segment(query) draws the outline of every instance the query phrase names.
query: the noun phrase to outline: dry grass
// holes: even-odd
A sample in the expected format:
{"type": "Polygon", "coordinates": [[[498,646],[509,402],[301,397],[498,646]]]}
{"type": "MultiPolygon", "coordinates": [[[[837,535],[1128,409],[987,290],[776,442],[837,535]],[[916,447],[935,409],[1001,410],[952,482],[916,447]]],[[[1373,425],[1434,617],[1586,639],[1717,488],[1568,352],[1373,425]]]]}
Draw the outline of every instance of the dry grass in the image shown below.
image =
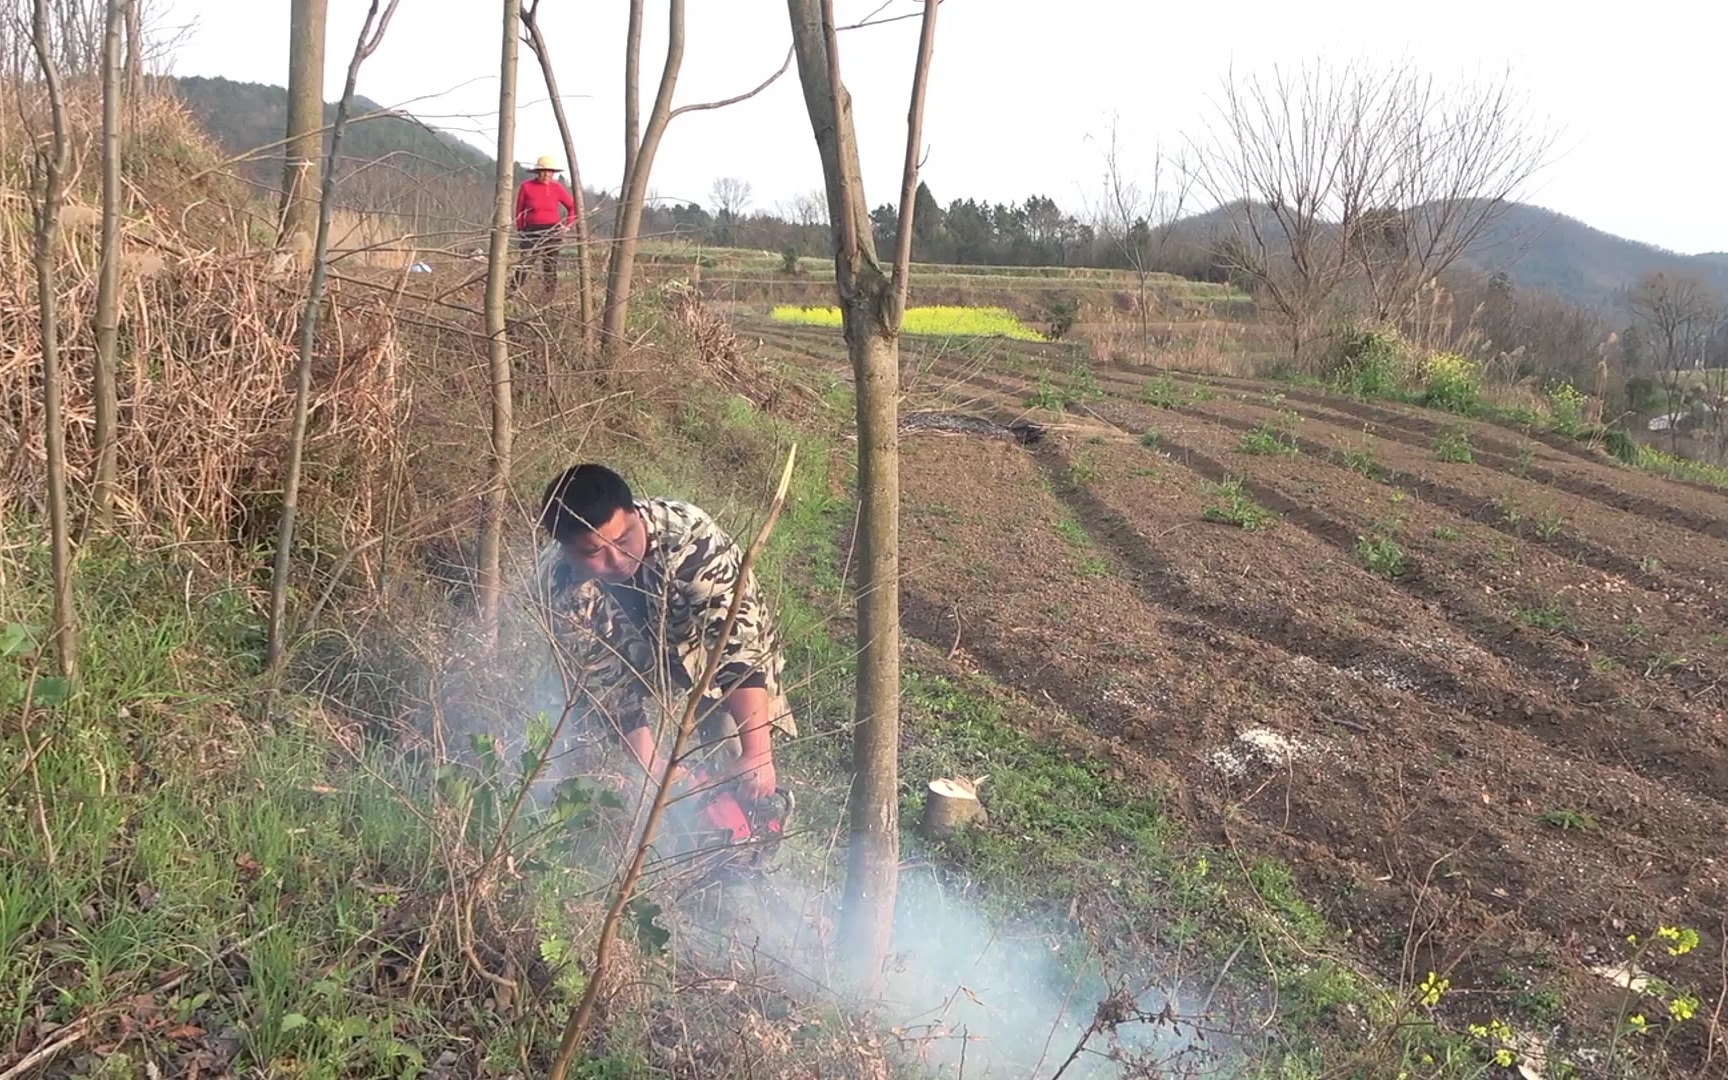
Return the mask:
{"type": "MultiPolygon", "coordinates": [[[[165,533],[175,541],[226,535],[240,523],[249,500],[276,489],[292,401],[292,371],[301,300],[298,281],[282,278],[245,241],[254,208],[223,170],[223,159],[176,102],[153,96],[138,103],[128,130],[120,331],[117,519],[132,532],[165,533]]],[[[368,534],[380,526],[371,464],[390,459],[403,399],[396,382],[394,318],[380,303],[360,307],[336,303],[325,333],[315,381],[313,448],[323,476],[342,475],[344,494],[337,514],[344,534],[368,534]]],[[[29,177],[9,169],[0,192],[0,396],[12,421],[0,434],[0,499],[28,508],[43,498],[45,457],[40,410],[41,357],[34,279],[29,177]]],[[[73,138],[70,199],[57,255],[69,473],[76,490],[91,479],[95,455],[92,374],[100,215],[96,207],[96,103],[89,91],[77,91],[68,100],[73,138]]],[[[0,123],[5,142],[26,135],[26,122],[8,109],[0,123]]]]}
{"type": "Polygon", "coordinates": [[[412,224],[391,214],[362,212],[348,209],[335,209],[331,215],[330,256],[332,264],[340,268],[357,266],[398,271],[406,270],[421,258],[422,252],[412,224]]]}

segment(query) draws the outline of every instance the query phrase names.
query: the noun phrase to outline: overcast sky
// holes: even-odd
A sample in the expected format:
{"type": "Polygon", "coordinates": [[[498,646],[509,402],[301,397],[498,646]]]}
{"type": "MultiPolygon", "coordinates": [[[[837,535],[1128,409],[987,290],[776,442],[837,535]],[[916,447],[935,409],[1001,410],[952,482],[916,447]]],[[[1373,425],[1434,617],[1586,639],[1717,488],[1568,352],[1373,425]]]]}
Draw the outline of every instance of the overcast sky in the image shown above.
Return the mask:
{"type": "MultiPolygon", "coordinates": [[[[1537,120],[1560,135],[1552,163],[1532,185],[1526,199],[1618,234],[1686,252],[1728,250],[1728,138],[1724,138],[1722,76],[1728,0],[1443,0],[948,0],[942,5],[925,128],[925,179],[941,203],[964,195],[997,202],[1045,193],[1075,212],[1097,197],[1102,169],[1098,140],[1116,113],[1129,168],[1147,172],[1156,147],[1201,132],[1227,71],[1262,71],[1317,58],[1405,60],[1446,79],[1510,70],[1537,120]]],[[[385,42],[362,70],[358,91],[383,105],[402,107],[493,150],[502,4],[483,0],[402,0],[385,42]]],[[[682,115],[669,129],[654,168],[652,188],[660,197],[705,202],[715,178],[734,175],[751,183],[754,207],[768,209],[821,185],[820,169],[794,70],[762,95],[732,109],[682,115]]],[[[622,52],[625,0],[545,0],[543,18],[588,186],[616,188],[622,163],[622,52]]],[[[757,84],[780,65],[790,41],[782,0],[689,0],[686,53],[676,103],[726,98],[757,84]]],[[[867,194],[873,205],[895,200],[917,20],[842,35],[842,72],[855,100],[867,194]]],[[[190,28],[172,60],[173,73],[285,84],[288,0],[162,0],[165,23],[190,28]]],[[[561,153],[538,69],[524,48],[515,158],[561,153]]],[[[338,97],[366,0],[331,0],[326,97],[338,97]]],[[[652,99],[664,53],[666,4],[650,0],[644,49],[644,110],[652,99]]],[[[869,16],[883,0],[834,0],[842,24],[869,16]]],[[[892,0],[883,15],[917,10],[910,0],[892,0]]]]}

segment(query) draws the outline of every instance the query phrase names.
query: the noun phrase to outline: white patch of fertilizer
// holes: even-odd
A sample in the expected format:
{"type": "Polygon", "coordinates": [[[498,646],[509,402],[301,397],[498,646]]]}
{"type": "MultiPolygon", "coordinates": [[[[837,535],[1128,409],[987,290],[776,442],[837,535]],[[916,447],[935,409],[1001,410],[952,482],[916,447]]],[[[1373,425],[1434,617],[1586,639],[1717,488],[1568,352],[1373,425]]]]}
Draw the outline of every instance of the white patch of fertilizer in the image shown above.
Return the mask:
{"type": "Polygon", "coordinates": [[[1242,731],[1231,744],[1214,751],[1209,756],[1210,763],[1228,777],[1240,778],[1259,767],[1279,768],[1296,761],[1312,759],[1315,755],[1312,747],[1266,728],[1252,728],[1242,731]]]}

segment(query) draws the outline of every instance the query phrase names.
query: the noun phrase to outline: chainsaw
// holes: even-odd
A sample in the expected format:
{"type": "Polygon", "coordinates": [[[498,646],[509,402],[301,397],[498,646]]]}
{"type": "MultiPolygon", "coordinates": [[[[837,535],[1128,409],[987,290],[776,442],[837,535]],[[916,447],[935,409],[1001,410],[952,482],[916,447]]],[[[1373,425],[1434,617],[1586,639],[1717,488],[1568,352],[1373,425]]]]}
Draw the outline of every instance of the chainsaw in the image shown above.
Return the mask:
{"type": "Polygon", "coordinates": [[[718,780],[718,770],[710,766],[699,766],[692,769],[682,784],[684,795],[694,801],[697,821],[691,839],[698,850],[710,846],[742,847],[742,866],[757,870],[765,869],[778,840],[783,837],[796,802],[788,789],[777,787],[773,793],[761,800],[747,800],[740,797],[733,784],[718,780]]]}

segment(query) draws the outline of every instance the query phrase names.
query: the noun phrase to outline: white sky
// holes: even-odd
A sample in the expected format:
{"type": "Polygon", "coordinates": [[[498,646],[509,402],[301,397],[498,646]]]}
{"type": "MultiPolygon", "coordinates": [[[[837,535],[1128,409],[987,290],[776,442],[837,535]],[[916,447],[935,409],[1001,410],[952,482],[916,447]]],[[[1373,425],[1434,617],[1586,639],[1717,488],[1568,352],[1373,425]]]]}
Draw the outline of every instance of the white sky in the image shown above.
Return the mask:
{"type": "MultiPolygon", "coordinates": [[[[1403,58],[1444,79],[1509,69],[1536,117],[1561,135],[1553,162],[1526,194],[1529,200],[1611,232],[1686,252],[1728,250],[1728,141],[1721,126],[1723,45],[1728,39],[1728,0],[1038,0],[947,0],[942,5],[925,127],[925,179],[941,204],[966,195],[996,203],[1045,193],[1073,212],[1095,198],[1102,169],[1096,137],[1118,113],[1125,156],[1136,171],[1148,170],[1155,146],[1201,130],[1226,70],[1260,70],[1316,59],[1403,58]]],[[[402,0],[386,40],[360,73],[359,92],[494,149],[501,3],[482,0],[402,0]]],[[[685,115],[672,122],[655,165],[651,188],[662,197],[705,202],[714,178],[734,175],[752,184],[754,207],[769,208],[821,185],[820,168],[794,69],[758,98],[730,109],[685,115]]],[[[588,186],[616,188],[622,163],[623,0],[546,0],[542,15],[588,186]]],[[[786,6],[779,0],[689,0],[686,54],[676,104],[727,97],[753,86],[778,67],[790,42],[786,6]]],[[[867,196],[874,205],[896,199],[917,20],[842,34],[842,72],[855,99],[867,196]]],[[[288,0],[166,0],[165,24],[191,26],[172,62],[173,73],[285,84],[288,0]]],[[[524,47],[515,158],[562,155],[538,68],[524,47]]],[[[326,98],[338,97],[366,0],[331,0],[326,98]]],[[[649,0],[644,47],[643,111],[652,100],[664,53],[666,4],[649,0]]],[[[857,22],[883,0],[835,0],[841,23],[857,22]]],[[[885,15],[916,10],[909,0],[893,0],[885,15]]]]}

